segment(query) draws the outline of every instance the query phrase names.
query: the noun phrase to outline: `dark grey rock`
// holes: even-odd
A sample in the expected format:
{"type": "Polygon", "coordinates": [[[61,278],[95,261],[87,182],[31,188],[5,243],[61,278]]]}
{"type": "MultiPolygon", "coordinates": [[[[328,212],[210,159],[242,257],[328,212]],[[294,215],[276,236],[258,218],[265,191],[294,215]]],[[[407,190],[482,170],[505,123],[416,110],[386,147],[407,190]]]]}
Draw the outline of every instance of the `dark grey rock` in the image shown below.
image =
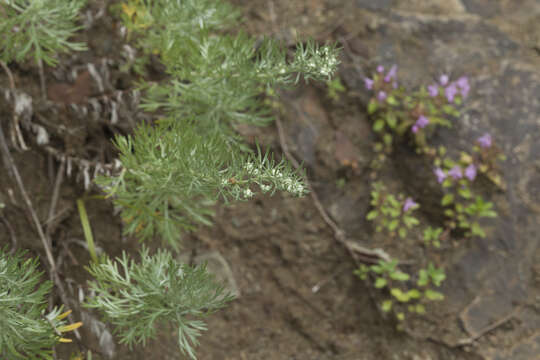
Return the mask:
{"type": "MultiPolygon", "coordinates": [[[[420,5],[406,9],[391,2],[357,2],[361,8],[375,11],[363,13],[364,22],[379,24],[377,28],[356,40],[362,42],[375,56],[370,67],[374,68],[379,64],[398,64],[400,82],[409,88],[430,84],[444,72],[455,79],[463,75],[470,77],[471,92],[462,109],[464,114],[451,129],[438,132],[433,141],[450,149],[470,151],[474,140],[488,131],[509,158],[502,167],[506,191],[500,191],[493,187],[483,187],[484,195],[495,203],[499,217],[487,223],[488,238],[460,243],[460,249],[448,254],[447,281],[443,288],[446,298],[443,308],[465,331],[460,335],[464,338],[479,336],[492,326],[504,334],[505,342],[483,341],[477,349],[486,359],[538,359],[540,343],[538,334],[525,336],[521,326],[507,326],[501,331],[497,325],[517,319],[519,310],[532,298],[539,295],[540,290],[532,285],[532,266],[540,261],[540,160],[540,57],[534,54],[530,42],[531,32],[540,34],[540,23],[532,21],[540,14],[540,2],[533,0],[523,0],[519,6],[502,1],[482,0],[461,0],[466,12],[460,12],[459,3],[454,2],[454,13],[444,13],[440,7],[427,10],[420,5]],[[528,24],[527,34],[523,34],[519,24],[528,24]]],[[[437,200],[436,185],[431,173],[421,173],[422,163],[412,154],[398,150],[399,156],[396,166],[406,190],[428,202],[437,200]]],[[[454,336],[444,330],[429,335],[455,346],[461,339],[455,335],[458,328],[448,322],[448,328],[453,327],[454,336]]],[[[347,84],[362,94],[367,93],[360,79],[348,79],[347,84]]],[[[527,321],[540,324],[540,315],[538,311],[528,313],[527,321]]],[[[425,213],[428,219],[435,220],[439,214],[425,213]]]]}

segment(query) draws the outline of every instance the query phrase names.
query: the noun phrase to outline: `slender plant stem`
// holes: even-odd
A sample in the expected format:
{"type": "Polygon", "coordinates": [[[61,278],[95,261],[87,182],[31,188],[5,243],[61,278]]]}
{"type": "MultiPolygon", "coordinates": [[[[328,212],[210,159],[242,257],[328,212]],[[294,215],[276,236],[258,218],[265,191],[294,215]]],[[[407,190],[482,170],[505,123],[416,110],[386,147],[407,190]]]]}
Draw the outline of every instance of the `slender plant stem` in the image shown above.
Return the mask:
{"type": "MultiPolygon", "coordinates": [[[[65,289],[57,271],[56,263],[52,255],[51,249],[49,245],[49,241],[44,233],[39,220],[35,212],[31,201],[27,194],[21,179],[19,172],[9,151],[1,124],[0,125],[0,152],[2,153],[5,166],[9,175],[15,180],[31,215],[31,218],[35,225],[39,236],[45,250],[47,259],[51,267],[50,272],[52,278],[59,291],[60,298],[64,304],[68,305],[68,299],[65,293],[65,289]]],[[[0,61],[0,65],[8,75],[9,79],[13,79],[10,70],[4,63],[0,61]]],[[[81,336],[77,328],[73,330],[78,340],[81,340],[81,336]]],[[[15,93],[15,87],[14,82],[10,80],[11,91],[15,93]]],[[[74,321],[73,316],[70,314],[67,318],[73,323],[74,321]]]]}
{"type": "Polygon", "coordinates": [[[45,100],[46,100],[47,97],[46,92],[46,85],[44,71],[44,67],[42,59],[38,59],[38,66],[39,72],[40,84],[42,99],[45,100]]]}
{"type": "Polygon", "coordinates": [[[10,88],[13,92],[15,89],[15,84],[12,73],[11,72],[6,64],[2,61],[0,61],[0,65],[6,73],[8,77],[9,81],[10,88]]]}
{"type": "Polygon", "coordinates": [[[2,127],[0,125],[0,149],[3,155],[4,165],[11,177],[15,180],[30,214],[45,250],[48,261],[51,267],[51,272],[56,274],[56,264],[54,259],[48,242],[38,217],[34,209],[31,201],[25,189],[19,172],[9,151],[2,127]]]}
{"type": "Polygon", "coordinates": [[[79,198],[77,201],[77,205],[84,234],[92,260],[96,263],[98,263],[98,259],[96,254],[94,242],[92,232],[88,218],[83,199],[79,198]]]}

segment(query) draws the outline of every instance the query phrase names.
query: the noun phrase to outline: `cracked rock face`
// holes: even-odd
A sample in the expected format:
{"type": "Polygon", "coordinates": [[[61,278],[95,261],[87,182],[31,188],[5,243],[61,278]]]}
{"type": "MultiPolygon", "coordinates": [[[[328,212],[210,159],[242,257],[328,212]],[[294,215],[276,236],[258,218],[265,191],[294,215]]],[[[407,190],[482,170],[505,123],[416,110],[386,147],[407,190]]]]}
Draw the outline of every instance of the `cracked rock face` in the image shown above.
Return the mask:
{"type": "MultiPolygon", "coordinates": [[[[509,158],[503,166],[504,178],[508,186],[507,191],[490,194],[500,216],[492,224],[487,238],[462,244],[463,250],[452,255],[447,271],[449,281],[443,286],[447,297],[444,305],[446,317],[452,319],[453,323],[429,335],[454,346],[465,338],[477,340],[475,350],[487,359],[537,359],[540,353],[540,313],[538,309],[539,288],[533,281],[533,265],[540,262],[540,224],[539,220],[540,198],[540,167],[537,160],[540,152],[540,53],[536,47],[540,34],[540,3],[536,0],[515,2],[509,1],[467,0],[421,2],[415,1],[399,2],[390,0],[377,2],[357,0],[361,22],[370,32],[360,32],[359,39],[370,52],[371,66],[399,64],[399,79],[408,87],[427,85],[443,73],[455,79],[463,75],[470,76],[471,92],[463,107],[463,115],[450,131],[441,132],[440,142],[450,148],[470,150],[470,145],[481,133],[490,132],[509,158]]],[[[364,92],[362,80],[351,76],[344,79],[352,87],[364,92]]]]}

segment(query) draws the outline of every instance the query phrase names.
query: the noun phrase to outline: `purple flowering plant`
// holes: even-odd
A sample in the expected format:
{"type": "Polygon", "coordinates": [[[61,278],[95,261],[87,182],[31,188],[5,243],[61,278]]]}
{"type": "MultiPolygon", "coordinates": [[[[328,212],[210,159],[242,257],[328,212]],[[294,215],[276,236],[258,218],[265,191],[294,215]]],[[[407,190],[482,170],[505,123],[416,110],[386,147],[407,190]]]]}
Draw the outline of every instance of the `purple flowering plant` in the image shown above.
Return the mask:
{"type": "Polygon", "coordinates": [[[458,228],[465,230],[465,237],[478,236],[485,237],[486,235],[480,224],[480,219],[484,217],[495,217],[496,213],[492,209],[494,205],[490,202],[486,202],[480,195],[475,195],[472,189],[473,184],[479,173],[479,168],[485,165],[481,162],[481,157],[474,157],[465,152],[461,152],[459,162],[444,156],[447,150],[441,146],[438,150],[438,156],[435,157],[433,173],[438,183],[441,184],[444,194],[441,200],[441,205],[445,208],[444,213],[448,219],[445,224],[445,227],[450,230],[458,228]]]}
{"type": "Polygon", "coordinates": [[[392,144],[396,136],[401,137],[409,133],[412,137],[418,152],[425,152],[434,151],[428,147],[428,139],[437,126],[451,127],[452,123],[447,117],[459,117],[460,113],[457,108],[468,95],[470,88],[468,78],[463,76],[452,82],[448,75],[441,75],[438,81],[425,87],[423,86],[414,91],[407,91],[404,87],[399,86],[397,74],[398,69],[395,64],[386,72],[383,66],[379,65],[374,75],[364,79],[365,88],[372,92],[373,96],[368,104],[368,113],[373,122],[372,128],[380,137],[381,141],[375,144],[375,151],[390,154],[392,150],[392,144]]]}
{"type": "Polygon", "coordinates": [[[477,171],[485,175],[490,181],[503,190],[505,190],[506,186],[500,174],[500,170],[498,164],[501,161],[505,161],[506,157],[499,147],[498,147],[490,133],[486,133],[477,138],[473,147],[473,154],[474,162],[478,164],[477,171]]]}
{"type": "Polygon", "coordinates": [[[381,305],[382,312],[392,311],[400,321],[405,318],[404,307],[410,312],[420,314],[424,312],[425,301],[441,300],[445,297],[437,291],[421,288],[430,284],[438,286],[445,278],[444,270],[433,266],[432,249],[439,249],[448,237],[487,237],[486,233],[480,224],[486,218],[497,217],[493,203],[484,200],[477,192],[477,180],[486,175],[492,182],[501,187],[502,181],[497,172],[496,162],[505,158],[490,134],[484,134],[477,138],[471,154],[462,151],[456,160],[448,155],[445,147],[430,147],[428,140],[438,126],[451,127],[452,123],[449,119],[459,117],[460,113],[457,108],[470,93],[469,79],[463,76],[455,80],[444,74],[433,83],[410,92],[398,85],[396,65],[386,72],[383,66],[379,65],[375,74],[370,78],[364,79],[366,87],[373,94],[367,109],[373,128],[379,139],[375,146],[376,156],[372,164],[372,177],[376,178],[387,157],[392,154],[392,146],[395,139],[412,139],[416,152],[426,157],[431,167],[425,170],[433,173],[434,179],[441,187],[443,194],[440,204],[446,218],[439,224],[425,226],[422,234],[415,231],[420,222],[413,214],[419,207],[417,198],[391,194],[380,180],[372,183],[371,208],[366,218],[374,223],[375,231],[394,238],[420,237],[426,250],[424,266],[416,276],[399,270],[397,260],[382,261],[372,266],[361,266],[356,273],[362,278],[372,277],[376,288],[385,290],[386,298],[381,305]],[[417,279],[416,287],[410,279],[417,279]]]}
{"type": "Polygon", "coordinates": [[[420,269],[414,277],[416,280],[414,286],[411,281],[412,276],[400,270],[398,260],[394,259],[386,260],[381,260],[376,264],[370,266],[362,265],[355,271],[355,275],[364,280],[371,276],[373,279],[374,287],[378,289],[387,289],[387,293],[386,298],[380,303],[381,309],[384,313],[393,312],[396,318],[400,321],[405,320],[405,313],[422,314],[426,312],[426,305],[431,301],[439,301],[444,299],[444,295],[432,287],[439,287],[445,279],[446,275],[443,268],[437,268],[430,262],[426,268],[420,269]]]}
{"type": "Polygon", "coordinates": [[[367,214],[366,219],[375,222],[375,228],[376,232],[380,232],[386,230],[391,237],[395,237],[397,234],[401,238],[406,238],[408,230],[419,224],[419,220],[412,215],[413,211],[419,208],[419,204],[410,197],[405,198],[403,194],[395,195],[389,193],[382,182],[376,182],[372,185],[371,200],[372,210],[367,214]]]}

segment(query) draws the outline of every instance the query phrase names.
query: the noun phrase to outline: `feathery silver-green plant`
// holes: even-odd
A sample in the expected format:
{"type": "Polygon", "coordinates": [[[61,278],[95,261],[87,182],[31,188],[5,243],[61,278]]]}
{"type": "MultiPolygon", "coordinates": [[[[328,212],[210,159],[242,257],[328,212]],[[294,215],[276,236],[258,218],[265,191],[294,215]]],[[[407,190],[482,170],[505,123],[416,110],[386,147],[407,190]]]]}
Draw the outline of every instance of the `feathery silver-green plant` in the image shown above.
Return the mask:
{"type": "Polygon", "coordinates": [[[25,251],[19,251],[12,255],[8,253],[6,248],[0,248],[0,359],[52,359],[52,347],[59,342],[67,342],[71,340],[62,338],[61,333],[80,326],[80,323],[73,325],[66,325],[64,318],[66,314],[61,314],[61,308],[54,308],[51,312],[47,312],[47,298],[52,286],[52,282],[42,279],[42,272],[38,271],[38,260],[32,258],[24,259],[25,251]]]}
{"type": "Polygon", "coordinates": [[[124,170],[115,176],[98,178],[97,182],[122,210],[122,216],[126,223],[125,231],[145,239],[157,234],[175,249],[179,249],[179,240],[182,232],[193,229],[198,224],[210,224],[213,204],[219,199],[247,200],[255,194],[257,185],[262,192],[281,190],[300,196],[307,192],[299,174],[284,162],[276,163],[250,149],[236,132],[235,127],[242,123],[260,126],[267,125],[272,121],[271,110],[261,102],[264,92],[297,83],[300,78],[322,80],[330,78],[338,64],[338,51],[334,45],[318,46],[312,41],[297,46],[296,52],[291,56],[274,40],[264,39],[259,42],[241,32],[231,33],[232,26],[237,24],[238,14],[230,6],[215,0],[195,1],[133,0],[131,10],[145,15],[144,29],[137,34],[139,47],[159,53],[170,78],[160,83],[146,83],[141,86],[147,93],[142,109],[162,114],[154,126],[141,125],[132,136],[116,136],[115,141],[124,170]]]}
{"type": "Polygon", "coordinates": [[[81,30],[80,26],[75,25],[75,21],[81,9],[85,4],[87,0],[0,0],[0,60],[6,62],[15,61],[20,62],[29,57],[35,58],[36,63],[43,61],[49,65],[55,65],[58,61],[54,55],[63,52],[86,50],[86,46],[82,43],[69,41],[76,31],[81,30]]]}
{"type": "Polygon", "coordinates": [[[179,347],[183,354],[187,354],[195,360],[194,346],[198,345],[198,338],[206,328],[205,323],[199,319],[223,307],[228,302],[232,300],[233,296],[224,291],[223,287],[215,282],[212,275],[207,272],[205,265],[191,266],[175,261],[169,252],[162,250],[150,257],[147,249],[143,247],[141,254],[141,262],[137,263],[128,257],[125,252],[114,262],[107,258],[98,264],[92,263],[88,269],[95,280],[90,282],[90,289],[97,293],[83,306],[97,309],[107,321],[115,325],[115,333],[120,336],[120,342],[132,346],[135,342],[145,345],[147,340],[156,337],[156,328],[172,323],[177,330],[179,347]]]}

